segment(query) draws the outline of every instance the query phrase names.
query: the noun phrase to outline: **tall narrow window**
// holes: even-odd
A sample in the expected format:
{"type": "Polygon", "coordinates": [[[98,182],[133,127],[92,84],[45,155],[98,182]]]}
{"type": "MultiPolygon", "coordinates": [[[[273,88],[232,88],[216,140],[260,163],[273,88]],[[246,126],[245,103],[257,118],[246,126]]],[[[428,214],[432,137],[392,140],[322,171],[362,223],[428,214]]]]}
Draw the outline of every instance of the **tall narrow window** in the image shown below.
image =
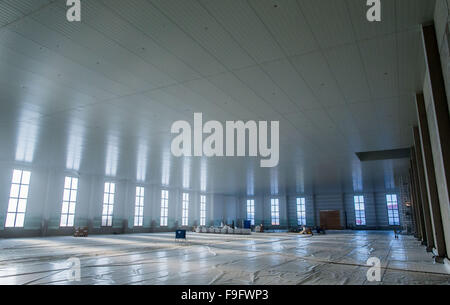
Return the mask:
{"type": "Polygon", "coordinates": [[[201,195],[200,198],[200,225],[202,226],[206,226],[206,197],[205,195],[201,195]]]}
{"type": "Polygon", "coordinates": [[[397,195],[395,194],[389,194],[387,195],[386,196],[387,200],[388,216],[389,221],[389,225],[393,226],[397,226],[400,225],[399,215],[398,206],[397,195]]]}
{"type": "Polygon", "coordinates": [[[356,225],[359,226],[365,226],[366,224],[365,211],[364,196],[354,196],[355,211],[356,225]]]}
{"type": "Polygon", "coordinates": [[[297,215],[298,225],[301,226],[306,225],[306,209],[305,198],[297,198],[297,215]]]}
{"type": "Polygon", "coordinates": [[[189,220],[189,194],[187,193],[183,193],[182,196],[182,226],[188,226],[189,220]]]}
{"type": "Polygon", "coordinates": [[[255,204],[253,199],[249,199],[248,201],[247,199],[247,220],[249,220],[251,221],[251,225],[255,225],[255,204]]]}
{"type": "Polygon", "coordinates": [[[279,208],[279,199],[275,198],[273,199],[271,199],[271,213],[272,225],[274,226],[278,226],[280,225],[279,208]]]}
{"type": "Polygon", "coordinates": [[[141,227],[143,226],[143,222],[144,202],[144,191],[145,193],[144,187],[136,187],[135,209],[134,226],[137,227],[141,227]]]}
{"type": "Polygon", "coordinates": [[[114,200],[115,194],[115,183],[107,182],[106,181],[104,188],[104,198],[103,202],[102,221],[102,226],[108,227],[112,227],[113,217],[114,200]]]}
{"type": "Polygon", "coordinates": [[[11,228],[21,228],[24,226],[24,222],[26,210],[28,195],[31,173],[27,171],[17,170],[13,170],[13,176],[11,186],[8,208],[6,222],[4,227],[11,228]]]}
{"type": "Polygon", "coordinates": [[[168,226],[168,202],[169,194],[167,190],[162,190],[161,195],[161,211],[160,222],[160,226],[168,226]]]}
{"type": "Polygon", "coordinates": [[[61,216],[60,227],[73,227],[74,225],[75,211],[77,199],[78,182],[78,178],[66,177],[65,180],[63,197],[62,208],[61,216]]]}

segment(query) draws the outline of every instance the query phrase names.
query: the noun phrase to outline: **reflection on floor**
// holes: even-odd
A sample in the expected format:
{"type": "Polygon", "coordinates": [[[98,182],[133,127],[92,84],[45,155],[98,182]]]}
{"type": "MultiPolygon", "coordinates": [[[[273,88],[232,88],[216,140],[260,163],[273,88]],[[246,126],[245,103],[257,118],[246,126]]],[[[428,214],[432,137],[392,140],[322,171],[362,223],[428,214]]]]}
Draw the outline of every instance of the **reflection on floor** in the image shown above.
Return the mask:
{"type": "Polygon", "coordinates": [[[375,284],[368,281],[366,275],[369,268],[366,263],[370,257],[380,258],[382,269],[382,281],[377,284],[450,284],[450,275],[444,265],[433,263],[432,257],[412,236],[400,236],[400,240],[395,240],[390,232],[328,232],[328,235],[308,237],[285,233],[257,234],[250,236],[216,235],[188,233],[188,243],[174,242],[174,233],[95,236],[84,238],[61,237],[0,240],[0,284],[187,284],[191,285],[208,284],[375,284]],[[68,269],[70,265],[67,260],[74,257],[81,260],[80,282],[71,281],[77,273],[68,269]]]}

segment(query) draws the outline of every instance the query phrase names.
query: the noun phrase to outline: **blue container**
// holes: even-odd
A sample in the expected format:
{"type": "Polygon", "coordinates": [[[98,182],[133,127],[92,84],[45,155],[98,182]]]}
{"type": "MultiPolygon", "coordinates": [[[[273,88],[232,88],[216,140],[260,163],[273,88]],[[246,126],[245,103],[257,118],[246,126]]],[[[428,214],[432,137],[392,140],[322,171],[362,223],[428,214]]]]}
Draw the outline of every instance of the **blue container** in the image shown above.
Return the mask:
{"type": "Polygon", "coordinates": [[[177,230],[176,233],[175,238],[178,239],[186,239],[186,230],[177,230]]]}
{"type": "Polygon", "coordinates": [[[249,220],[244,220],[244,229],[251,229],[251,221],[249,220]]]}

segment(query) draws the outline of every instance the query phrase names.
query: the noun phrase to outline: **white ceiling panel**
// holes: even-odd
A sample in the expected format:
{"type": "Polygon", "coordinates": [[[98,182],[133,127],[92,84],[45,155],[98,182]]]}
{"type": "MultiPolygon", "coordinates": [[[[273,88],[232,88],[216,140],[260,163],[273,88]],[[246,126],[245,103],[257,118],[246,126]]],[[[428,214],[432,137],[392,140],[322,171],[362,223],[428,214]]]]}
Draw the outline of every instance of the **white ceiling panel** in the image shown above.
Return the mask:
{"type": "Polygon", "coordinates": [[[194,92],[183,85],[168,87],[161,90],[165,92],[177,99],[185,105],[185,113],[191,113],[191,121],[193,118],[193,112],[202,113],[208,119],[212,119],[224,122],[225,121],[231,118],[231,114],[226,112],[223,108],[216,104],[216,101],[209,101],[194,92]]]}
{"type": "Polygon", "coordinates": [[[0,26],[4,26],[22,17],[23,15],[19,10],[15,9],[8,4],[5,4],[0,6],[0,26]]]}
{"type": "Polygon", "coordinates": [[[363,102],[359,103],[348,104],[353,117],[355,123],[361,131],[372,131],[378,129],[378,118],[374,114],[377,108],[375,104],[371,102],[363,102]]]}
{"type": "MultiPolygon", "coordinates": [[[[132,113],[137,117],[143,116],[142,117],[147,120],[159,122],[173,117],[175,120],[186,119],[187,117],[180,108],[180,102],[172,96],[160,90],[155,90],[150,93],[131,95],[111,100],[107,103],[123,108],[124,110],[128,108],[128,112],[132,113]],[[142,111],[141,115],[138,114],[142,111]]],[[[148,132],[145,129],[144,132],[148,132]]]]}
{"type": "Polygon", "coordinates": [[[62,105],[68,107],[72,107],[95,102],[93,98],[80,93],[75,90],[60,83],[48,79],[27,70],[17,68],[10,64],[0,61],[0,83],[9,87],[8,91],[12,89],[20,90],[21,99],[17,102],[27,102],[25,98],[27,96],[31,103],[45,105],[48,110],[46,111],[57,111],[62,109],[62,105]]]}
{"type": "Polygon", "coordinates": [[[94,85],[94,81],[98,82],[98,74],[79,65],[75,65],[70,61],[56,53],[24,38],[16,33],[9,31],[2,31],[0,34],[0,61],[4,61],[7,64],[23,70],[28,71],[41,77],[45,78],[61,87],[76,90],[83,94],[93,98],[102,100],[114,97],[115,95],[94,85]],[[83,77],[78,77],[83,74],[83,77]]]}
{"type": "Polygon", "coordinates": [[[104,5],[100,2],[91,2],[87,2],[87,12],[91,17],[83,21],[104,35],[110,38],[120,45],[152,65],[160,71],[163,71],[173,79],[181,82],[199,78],[200,74],[170,52],[159,45],[150,37],[135,27],[129,22],[104,5]]]}
{"type": "Polygon", "coordinates": [[[400,132],[400,126],[399,103],[398,98],[393,98],[391,99],[379,100],[375,101],[376,107],[376,112],[375,114],[379,123],[381,133],[382,131],[387,137],[391,132],[400,132]]]}
{"type": "Polygon", "coordinates": [[[343,104],[345,101],[341,91],[337,84],[336,80],[332,74],[326,60],[321,52],[313,52],[305,55],[293,57],[292,62],[296,68],[303,77],[323,105],[327,106],[339,104],[343,104]]]}
{"type": "Polygon", "coordinates": [[[50,4],[55,1],[45,0],[23,0],[19,1],[15,0],[3,0],[0,4],[0,26],[4,26],[17,20],[29,14],[50,4]]]}
{"type": "Polygon", "coordinates": [[[333,48],[325,51],[325,57],[326,57],[333,75],[338,76],[345,75],[345,77],[335,77],[339,86],[345,97],[346,101],[351,102],[366,101],[371,98],[370,91],[363,63],[361,59],[360,52],[357,45],[345,45],[345,46],[333,48]]]}
{"type": "Polygon", "coordinates": [[[239,104],[236,100],[226,94],[206,79],[199,80],[195,80],[185,83],[184,85],[203,97],[203,98],[217,104],[222,108],[228,112],[234,120],[249,120],[254,119],[254,114],[251,108],[248,108],[243,105],[239,104]]]}
{"type": "MultiPolygon", "coordinates": [[[[154,90],[143,94],[144,97],[149,98],[153,102],[157,102],[162,106],[168,109],[165,111],[170,111],[168,117],[173,117],[174,121],[182,119],[184,120],[190,118],[192,115],[192,108],[191,111],[187,111],[191,105],[189,105],[182,100],[176,98],[168,92],[161,90],[163,89],[154,90]]],[[[126,97],[122,99],[126,101],[126,97]]],[[[160,112],[156,109],[156,113],[160,112]]]]}
{"type": "Polygon", "coordinates": [[[305,114],[310,120],[318,129],[331,130],[336,129],[336,125],[333,123],[328,114],[324,111],[320,109],[316,109],[318,110],[311,110],[305,111],[305,114]]]}
{"type": "Polygon", "coordinates": [[[118,15],[125,19],[166,49],[181,59],[191,67],[195,67],[195,70],[204,76],[217,74],[226,70],[223,66],[207,52],[180,29],[177,25],[172,22],[160,11],[153,6],[149,1],[143,0],[129,0],[125,1],[119,0],[102,0],[102,3],[107,6],[118,15]]]}
{"type": "MultiPolygon", "coordinates": [[[[175,81],[153,66],[106,37],[99,32],[81,23],[68,23],[65,16],[66,9],[52,6],[42,10],[33,15],[33,19],[49,28],[53,31],[55,31],[71,41],[91,51],[93,57],[97,57],[100,65],[106,61],[119,68],[121,72],[121,76],[115,76],[118,80],[134,90],[141,90],[150,89],[173,84],[175,81]],[[50,16],[60,16],[57,20],[48,18],[50,16]]],[[[89,21],[89,17],[97,21],[99,16],[83,16],[89,21]]],[[[88,6],[85,10],[89,10],[88,6]]]]}
{"type": "Polygon", "coordinates": [[[53,2],[55,2],[55,0],[19,0],[21,1],[13,0],[2,0],[2,5],[14,8],[16,10],[20,11],[23,15],[27,15],[39,9],[40,9],[53,2]]]}
{"type": "Polygon", "coordinates": [[[333,148],[333,154],[336,156],[343,151],[346,151],[348,145],[347,140],[339,131],[336,127],[335,123],[331,119],[327,112],[320,110],[310,110],[305,112],[305,116],[310,119],[313,124],[315,128],[316,132],[315,140],[321,142],[322,147],[326,149],[326,147],[333,148]]]}
{"type": "Polygon", "coordinates": [[[208,13],[206,9],[203,8],[199,2],[191,0],[175,0],[171,1],[157,0],[153,0],[152,3],[177,25],[188,35],[194,39],[200,45],[226,67],[230,69],[237,69],[253,65],[255,64],[254,60],[246,53],[226,30],[217,22],[215,18],[208,13]]]}
{"type": "Polygon", "coordinates": [[[269,104],[281,114],[292,113],[300,110],[300,108],[294,103],[288,97],[271,79],[260,67],[256,66],[254,67],[248,68],[236,71],[234,73],[239,79],[255,92],[258,96],[264,100],[269,104]]]}
{"type": "Polygon", "coordinates": [[[122,18],[107,7],[103,5],[100,1],[90,1],[84,4],[86,8],[83,15],[88,16],[82,21],[103,35],[111,39],[122,47],[128,50],[145,61],[158,68],[157,70],[162,71],[174,79],[181,82],[199,78],[200,74],[195,71],[182,61],[159,45],[151,38],[139,30],[126,20],[122,18]]]}
{"type": "Polygon", "coordinates": [[[209,78],[209,81],[226,93],[228,95],[232,97],[241,104],[246,107],[252,109],[256,117],[263,118],[268,118],[273,119],[281,117],[273,108],[260,98],[250,89],[236,77],[230,73],[226,73],[209,78]]]}
{"type": "MultiPolygon", "coordinates": [[[[18,23],[13,24],[9,29],[42,46],[55,52],[88,69],[94,70],[96,72],[102,74],[104,78],[109,80],[110,84],[109,91],[117,95],[130,93],[134,90],[121,82],[125,82],[132,85],[129,79],[127,80],[121,70],[112,63],[105,60],[101,57],[96,56],[93,51],[76,44],[57,32],[51,30],[30,18],[28,18],[18,23]]],[[[136,79],[134,76],[130,79],[136,79]]],[[[83,78],[83,75],[78,76],[83,78]]]]}
{"type": "Polygon", "coordinates": [[[317,156],[325,154],[328,151],[322,151],[319,146],[317,136],[316,138],[317,133],[317,129],[307,116],[300,112],[298,113],[285,115],[284,117],[296,128],[297,132],[301,134],[307,141],[303,143],[296,143],[295,146],[301,146],[302,150],[306,150],[307,146],[309,151],[313,152],[317,156]]]}
{"type": "Polygon", "coordinates": [[[359,130],[355,123],[354,117],[353,116],[348,105],[336,105],[338,106],[327,107],[327,111],[330,116],[331,120],[335,123],[338,129],[344,134],[345,134],[350,141],[355,141],[353,140],[359,136],[359,130]]]}
{"type": "Polygon", "coordinates": [[[247,1],[235,0],[230,0],[226,1],[220,0],[198,0],[205,8],[234,38],[239,44],[242,47],[259,63],[284,57],[283,52],[264,25],[253,9],[247,1]]]}
{"type": "Polygon", "coordinates": [[[270,32],[273,38],[277,41],[284,51],[287,56],[292,56],[307,53],[318,49],[318,44],[314,37],[305,17],[301,11],[296,0],[286,0],[282,1],[266,0],[250,0],[249,2],[270,32]]]}
{"type": "Polygon", "coordinates": [[[392,34],[381,38],[363,41],[359,42],[358,44],[361,50],[363,60],[369,83],[371,90],[371,94],[373,98],[385,98],[399,95],[399,88],[398,59],[396,35],[392,34]]]}
{"type": "MultiPolygon", "coordinates": [[[[306,0],[298,0],[301,10],[313,32],[319,44],[323,48],[327,48],[354,42],[356,38],[353,31],[350,15],[344,1],[328,1],[306,0]]],[[[365,4],[362,1],[361,5],[365,4]]]]}
{"type": "Polygon", "coordinates": [[[261,65],[261,67],[280,88],[288,95],[290,99],[302,109],[307,110],[313,109],[322,107],[321,105],[308,86],[300,74],[296,71],[294,67],[288,59],[276,60],[278,61],[267,62],[261,65]]]}

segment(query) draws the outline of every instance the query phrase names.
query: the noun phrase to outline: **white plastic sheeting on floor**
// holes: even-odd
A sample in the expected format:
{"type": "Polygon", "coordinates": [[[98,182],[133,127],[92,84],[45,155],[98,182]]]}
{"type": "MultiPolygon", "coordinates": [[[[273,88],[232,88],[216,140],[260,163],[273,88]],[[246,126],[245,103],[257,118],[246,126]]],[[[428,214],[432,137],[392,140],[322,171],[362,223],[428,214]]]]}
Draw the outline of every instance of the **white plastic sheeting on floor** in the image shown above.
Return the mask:
{"type": "Polygon", "coordinates": [[[286,233],[256,234],[248,236],[221,235],[189,233],[187,243],[175,242],[173,233],[137,234],[130,235],[94,236],[87,238],[59,237],[0,240],[0,284],[187,284],[191,285],[206,284],[376,284],[368,281],[366,275],[369,268],[366,263],[370,257],[380,258],[382,269],[382,280],[377,284],[450,284],[450,275],[446,266],[433,263],[432,255],[411,236],[400,236],[400,240],[395,240],[391,232],[330,232],[326,235],[312,237],[286,233]],[[80,259],[81,269],[79,282],[72,281],[71,274],[67,260],[74,257],[80,259]]]}

